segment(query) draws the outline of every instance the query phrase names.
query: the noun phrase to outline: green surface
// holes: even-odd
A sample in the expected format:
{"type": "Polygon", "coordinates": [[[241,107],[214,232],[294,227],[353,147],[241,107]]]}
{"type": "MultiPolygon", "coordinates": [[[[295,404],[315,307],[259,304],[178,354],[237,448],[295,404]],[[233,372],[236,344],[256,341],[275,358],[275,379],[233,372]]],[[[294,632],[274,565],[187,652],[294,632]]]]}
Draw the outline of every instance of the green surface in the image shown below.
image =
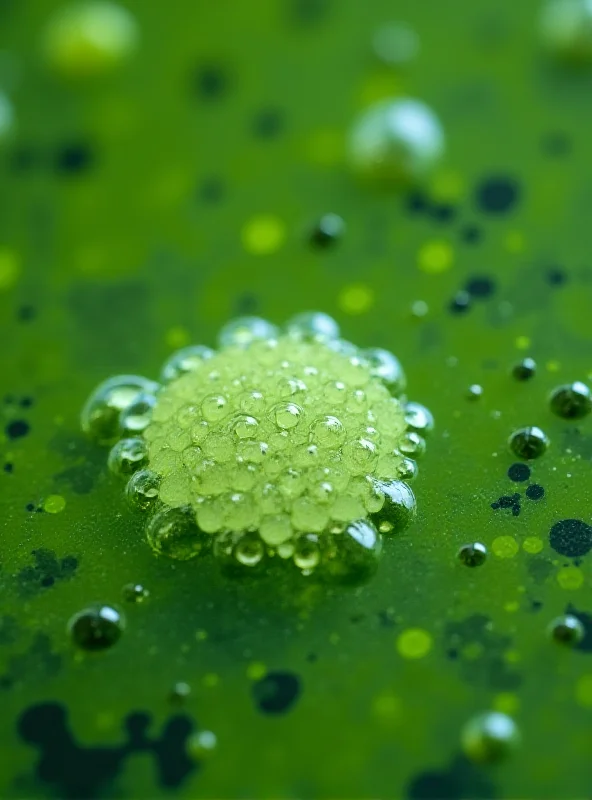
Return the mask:
{"type": "MultiPolygon", "coordinates": [[[[569,605],[592,614],[590,554],[577,563],[549,547],[549,528],[563,518],[590,521],[591,420],[563,421],[548,410],[547,392],[590,373],[589,157],[590,75],[552,69],[539,52],[536,28],[538,2],[356,2],[126,3],[137,16],[143,41],[138,54],[119,74],[92,86],[67,86],[49,75],[39,55],[39,41],[54,3],[31,0],[0,4],[3,45],[17,65],[4,58],[1,75],[19,118],[18,140],[3,147],[0,244],[20,261],[20,275],[0,296],[5,418],[27,420],[29,435],[2,444],[3,459],[14,469],[1,475],[2,567],[0,794],[7,797],[68,796],[63,786],[35,774],[39,751],[18,737],[19,715],[39,703],[62,702],[80,748],[117,747],[124,741],[123,720],[133,710],[152,714],[150,736],[157,737],[171,715],[180,713],[218,736],[217,751],[174,788],[160,784],[153,753],[133,752],[95,791],[98,796],[275,797],[580,797],[589,792],[592,658],[590,624],[584,649],[563,648],[550,641],[545,627],[569,605]],[[173,564],[156,558],[143,539],[143,521],[128,511],[120,482],[107,473],[105,451],[88,444],[79,431],[79,410],[98,381],[122,371],[156,378],[163,360],[184,340],[211,345],[228,317],[253,310],[277,323],[309,307],[335,315],[346,337],[359,345],[389,347],[406,366],[410,396],[432,410],[437,425],[415,484],[419,520],[400,537],[387,542],[378,574],[363,588],[327,591],[300,578],[235,583],[221,576],[212,560],[173,564]],[[448,164],[465,186],[449,223],[407,209],[408,197],[374,193],[354,183],[339,153],[322,165],[310,155],[319,139],[338,141],[367,101],[396,90],[423,98],[441,117],[448,140],[448,164]],[[458,759],[461,728],[471,716],[495,707],[511,711],[523,735],[522,748],[500,767],[473,767],[458,759]],[[112,650],[91,656],[76,653],[65,627],[72,614],[94,602],[114,604],[126,614],[127,629],[112,650]],[[407,21],[420,33],[421,56],[400,75],[384,71],[371,59],[370,42],[376,26],[393,18],[407,21]],[[515,460],[506,446],[510,432],[522,425],[540,425],[551,439],[550,449],[533,467],[531,482],[545,487],[545,499],[531,502],[505,472],[515,460]],[[302,694],[285,714],[261,714],[247,672],[254,662],[299,676],[302,694]],[[270,255],[246,254],[241,242],[242,226],[258,214],[273,214],[286,225],[286,241],[270,255]],[[519,202],[506,214],[486,215],[475,204],[475,186],[490,175],[511,176],[520,186],[519,202]],[[348,228],[342,242],[325,252],[311,248],[306,235],[317,218],[330,210],[343,216],[348,228]],[[461,315],[449,312],[450,299],[475,274],[492,277],[496,291],[461,315]],[[433,239],[450,241],[455,263],[443,274],[427,275],[416,267],[419,248],[433,239]],[[428,631],[433,647],[422,659],[406,660],[396,649],[397,638],[410,627],[428,631]],[[56,168],[61,147],[80,142],[92,147],[93,163],[73,174],[56,168]],[[211,64],[227,76],[225,92],[207,99],[196,90],[196,71],[211,64]],[[471,571],[456,560],[459,546],[481,540],[491,551],[485,565],[471,571]],[[342,291],[354,283],[369,288],[371,302],[363,314],[345,314],[342,291]],[[253,134],[253,118],[267,108],[278,109],[285,124],[266,140],[253,134]],[[537,359],[538,375],[524,384],[510,378],[511,365],[527,354],[537,359]],[[39,549],[79,560],[75,570],[51,561],[32,571],[39,549]],[[131,580],[150,589],[143,604],[125,603],[121,588],[131,580]],[[58,514],[28,512],[56,493],[67,501],[58,514]],[[497,537],[514,536],[519,550],[511,559],[495,555],[497,537]],[[490,503],[515,492],[522,494],[519,517],[490,503]],[[170,690],[180,680],[193,689],[179,709],[171,705],[170,690]],[[218,203],[204,200],[203,185],[215,177],[224,188],[218,203]],[[561,134],[572,147],[552,156],[544,143],[561,134]],[[461,233],[469,223],[483,231],[479,244],[466,244],[461,233]],[[527,537],[540,537],[542,552],[532,555],[521,547],[527,537]],[[428,315],[414,319],[409,308],[418,299],[428,303],[428,315]],[[567,276],[561,287],[547,279],[552,267],[567,276]],[[484,386],[480,400],[467,400],[468,386],[484,386]],[[23,322],[23,306],[36,313],[23,322]],[[441,773],[431,785],[424,773],[441,773]]],[[[71,770],[91,771],[81,754],[66,760],[71,770]]]]}

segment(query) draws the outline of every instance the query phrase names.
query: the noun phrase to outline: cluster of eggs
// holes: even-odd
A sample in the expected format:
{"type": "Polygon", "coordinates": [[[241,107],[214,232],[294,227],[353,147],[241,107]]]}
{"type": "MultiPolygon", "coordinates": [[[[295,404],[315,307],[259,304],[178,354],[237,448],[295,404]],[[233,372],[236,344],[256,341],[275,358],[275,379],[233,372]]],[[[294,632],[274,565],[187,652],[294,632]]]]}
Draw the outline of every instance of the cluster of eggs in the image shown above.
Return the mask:
{"type": "Polygon", "coordinates": [[[182,561],[211,550],[221,559],[253,567],[270,554],[292,562],[306,574],[316,570],[344,580],[374,568],[384,535],[403,529],[415,515],[415,498],[407,482],[417,474],[416,458],[425,450],[424,436],[434,425],[428,409],[404,399],[405,377],[400,363],[393,354],[379,348],[362,350],[341,339],[337,322],[321,312],[306,312],[289,321],[282,331],[261,318],[235,319],[220,332],[218,352],[203,346],[184,347],[164,364],[159,384],[138,376],[116,376],[101,384],[87,401],[82,414],[82,429],[98,442],[113,445],[107,461],[112,472],[129,477],[126,492],[133,507],[150,513],[146,536],[154,552],[182,561]]]}

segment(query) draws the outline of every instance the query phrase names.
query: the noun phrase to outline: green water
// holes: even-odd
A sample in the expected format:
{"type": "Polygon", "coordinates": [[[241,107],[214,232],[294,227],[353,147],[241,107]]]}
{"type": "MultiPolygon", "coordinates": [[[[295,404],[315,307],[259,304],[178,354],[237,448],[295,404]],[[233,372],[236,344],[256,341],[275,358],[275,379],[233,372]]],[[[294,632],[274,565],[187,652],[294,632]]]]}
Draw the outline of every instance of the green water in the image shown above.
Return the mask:
{"type": "Polygon", "coordinates": [[[564,420],[550,410],[547,394],[559,384],[586,379],[592,371],[589,325],[592,273],[588,254],[590,74],[556,68],[541,54],[537,36],[538,1],[425,3],[342,0],[162,4],[129,0],[142,41],[131,62],[105,81],[70,85],[50,74],[39,50],[53,1],[1,2],[3,38],[0,83],[14,104],[18,136],[3,145],[0,231],[3,418],[1,513],[0,691],[2,699],[0,793],[6,797],[464,797],[582,797],[590,790],[589,746],[592,705],[592,598],[590,509],[591,419],[564,420]],[[213,558],[175,563],[156,558],[144,540],[144,520],[128,508],[121,483],[106,469],[106,452],[81,435],[79,411],[95,384],[114,373],[134,373],[156,379],[169,353],[188,342],[214,346],[221,326],[236,314],[257,313],[279,325],[294,313],[319,307],[337,319],[346,338],[361,346],[390,348],[406,367],[410,397],[430,407],[437,423],[414,483],[419,518],[407,531],[386,541],[377,575],[358,588],[330,588],[275,569],[257,580],[233,581],[221,574],[213,558]],[[345,133],[367,103],[395,93],[421,97],[442,120],[448,146],[446,161],[423,193],[377,193],[353,180],[343,156],[345,133]],[[477,766],[461,756],[461,729],[475,714],[499,710],[515,718],[523,744],[500,766],[477,766]],[[74,647],[65,626],[72,615],[96,603],[114,606],[127,620],[121,639],[103,652],[89,654],[74,647]],[[419,34],[421,53],[405,69],[394,72],[372,58],[371,39],[378,26],[393,19],[406,20],[419,34]],[[525,481],[510,480],[508,469],[518,461],[506,442],[516,428],[537,425],[551,441],[525,481]],[[551,641],[546,626],[570,607],[584,623],[586,637],[573,649],[551,641]],[[347,230],[335,246],[315,248],[308,236],[318,217],[331,211],[344,218],[347,230]],[[213,731],[218,745],[192,762],[184,754],[192,731],[213,731]],[[472,570],[456,558],[460,546],[479,541],[489,549],[485,563],[472,570]],[[536,375],[526,382],[511,377],[512,366],[528,355],[537,361],[536,375]],[[264,218],[270,253],[252,252],[253,227],[264,218]],[[418,267],[435,247],[448,267],[433,275],[418,267]],[[150,592],[140,604],[125,599],[123,587],[131,582],[150,592]],[[491,210],[492,185],[508,201],[491,210]],[[418,300],[428,305],[425,316],[411,313],[418,300]],[[467,397],[473,384],[483,386],[482,397],[467,397]],[[553,529],[563,519],[582,522],[553,529]]]}

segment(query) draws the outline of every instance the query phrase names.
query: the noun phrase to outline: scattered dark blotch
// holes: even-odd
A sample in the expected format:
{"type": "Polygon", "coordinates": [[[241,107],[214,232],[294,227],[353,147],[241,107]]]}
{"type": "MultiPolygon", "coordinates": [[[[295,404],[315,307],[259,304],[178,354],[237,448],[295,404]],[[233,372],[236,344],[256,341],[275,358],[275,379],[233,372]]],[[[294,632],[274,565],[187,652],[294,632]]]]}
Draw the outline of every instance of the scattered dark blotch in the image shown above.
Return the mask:
{"type": "Polygon", "coordinates": [[[531,500],[536,501],[540,500],[544,497],[545,493],[544,487],[538,484],[533,484],[528,486],[526,490],[526,497],[531,500]]]}
{"type": "Polygon", "coordinates": [[[68,629],[73,643],[81,649],[88,651],[98,651],[110,648],[120,639],[124,628],[124,620],[117,610],[109,606],[104,605],[89,608],[75,614],[68,624],[68,629]]]}
{"type": "Polygon", "coordinates": [[[498,500],[491,503],[491,508],[495,510],[502,509],[511,509],[513,516],[518,516],[521,510],[520,495],[519,493],[515,493],[511,496],[501,496],[498,500]]]}
{"type": "Polygon", "coordinates": [[[179,787],[198,766],[186,753],[186,742],[194,727],[190,717],[177,715],[169,718],[159,738],[149,739],[147,733],[152,717],[145,712],[133,712],[126,717],[123,725],[127,739],[120,745],[83,746],[76,742],[70,731],[65,707],[54,701],[28,707],[21,715],[18,722],[18,731],[21,739],[41,751],[35,769],[35,776],[40,783],[52,787],[58,796],[66,798],[92,798],[111,794],[112,784],[121,771],[125,761],[132,753],[145,752],[151,753],[156,761],[159,783],[163,787],[172,788],[179,787]]]}
{"type": "Polygon", "coordinates": [[[465,285],[465,289],[471,297],[481,299],[487,298],[493,295],[495,291],[495,282],[493,278],[486,276],[475,276],[470,278],[465,285]]]}
{"type": "Polygon", "coordinates": [[[552,392],[549,400],[551,411],[561,418],[570,420],[581,419],[589,414],[592,410],[592,394],[588,386],[578,380],[571,384],[559,386],[552,392]]]}
{"type": "Polygon", "coordinates": [[[391,628],[395,627],[396,623],[396,617],[394,609],[389,608],[378,611],[378,616],[380,623],[382,627],[391,628]]]}
{"type": "Polygon", "coordinates": [[[536,373],[536,362],[530,356],[523,359],[512,368],[512,375],[516,380],[525,381],[532,379],[536,373]]]}
{"type": "MultiPolygon", "coordinates": [[[[78,560],[73,556],[66,556],[59,561],[53,550],[42,548],[31,551],[35,564],[22,568],[16,577],[21,594],[30,595],[53,585],[58,580],[69,580],[74,574],[78,565],[78,560]]],[[[36,510],[34,504],[29,504],[26,509],[30,511],[36,510]]]]}
{"type": "Polygon", "coordinates": [[[95,155],[93,149],[88,143],[82,142],[72,142],[64,145],[59,148],[56,154],[55,161],[55,166],[58,172],[64,174],[79,174],[89,169],[93,166],[95,159],[95,155]]]}
{"type": "Polygon", "coordinates": [[[229,74],[223,66],[214,64],[207,64],[198,68],[195,77],[195,88],[199,96],[207,100],[217,100],[224,96],[229,90],[230,82],[229,74]]]}
{"type": "Polygon", "coordinates": [[[481,542],[475,542],[473,543],[467,544],[460,548],[458,555],[459,561],[464,565],[472,568],[483,565],[488,557],[487,548],[481,542]]]}
{"type": "Polygon", "coordinates": [[[211,176],[203,180],[202,184],[199,188],[199,196],[204,202],[214,204],[218,203],[223,199],[225,192],[224,182],[218,177],[211,176]]]}
{"type": "Polygon", "coordinates": [[[270,108],[262,110],[255,115],[252,125],[253,134],[257,137],[263,139],[269,139],[274,138],[280,134],[283,130],[285,125],[283,114],[279,109],[270,108]]]}
{"type": "Polygon", "coordinates": [[[552,132],[544,135],[542,141],[542,148],[544,153],[551,157],[559,157],[567,155],[571,152],[572,144],[570,137],[565,132],[552,132]]]}
{"type": "Polygon", "coordinates": [[[343,218],[334,213],[327,213],[320,217],[311,232],[310,237],[310,241],[312,245],[320,249],[325,249],[333,246],[339,242],[344,236],[346,227],[343,218]]]}
{"type": "Polygon", "coordinates": [[[329,9],[329,0],[285,0],[287,7],[287,20],[289,25],[300,27],[308,27],[320,23],[326,15],[329,9]]]}
{"type": "Polygon", "coordinates": [[[25,652],[13,656],[8,660],[5,674],[0,679],[0,688],[10,689],[20,683],[26,683],[34,685],[45,679],[56,676],[62,666],[62,657],[53,651],[50,638],[44,633],[36,632],[29,647],[25,652]]]}
{"type": "Polygon", "coordinates": [[[73,465],[58,473],[53,476],[56,483],[67,486],[69,490],[77,494],[88,494],[92,489],[98,477],[104,471],[104,450],[83,436],[73,435],[69,433],[58,433],[50,442],[50,447],[69,461],[74,461],[73,465]]]}
{"type": "Polygon", "coordinates": [[[584,630],[584,636],[574,649],[587,653],[592,653],[592,614],[576,609],[572,604],[569,604],[566,609],[566,613],[577,618],[582,623],[584,630]]]}
{"type": "Polygon", "coordinates": [[[538,600],[532,600],[530,604],[530,610],[535,613],[539,611],[543,608],[543,602],[538,600]]]}
{"type": "Polygon", "coordinates": [[[235,311],[237,315],[249,315],[256,314],[259,310],[260,305],[258,297],[251,292],[242,292],[237,298],[235,302],[235,311]]]}
{"type": "Polygon", "coordinates": [[[9,166],[14,172],[23,173],[28,172],[39,166],[41,162],[38,151],[34,147],[27,145],[19,145],[11,154],[9,158],[9,166]]]}
{"type": "Polygon", "coordinates": [[[482,230],[478,226],[474,225],[467,225],[462,228],[460,234],[462,241],[467,244],[474,245],[478,244],[481,240],[483,235],[482,230]]]}
{"type": "Polygon", "coordinates": [[[507,474],[510,479],[515,482],[523,482],[527,481],[530,477],[531,473],[530,467],[526,464],[520,463],[515,463],[510,466],[508,470],[507,474]]]}
{"type": "Polygon", "coordinates": [[[546,279],[549,284],[554,287],[558,287],[562,286],[566,284],[568,279],[565,271],[560,268],[556,267],[548,270],[546,274],[546,279]]]}
{"type": "Polygon", "coordinates": [[[12,463],[8,462],[6,462],[3,468],[6,473],[11,474],[13,473],[14,469],[14,467],[12,463]]]}
{"type": "Polygon", "coordinates": [[[10,422],[5,426],[5,432],[8,438],[12,440],[24,437],[30,432],[30,424],[24,420],[17,419],[10,422]]]}
{"type": "Polygon", "coordinates": [[[21,305],[17,311],[17,320],[21,322],[29,322],[33,320],[36,315],[36,311],[34,307],[30,305],[21,305]]]}
{"type": "Polygon", "coordinates": [[[29,512],[34,512],[35,510],[35,504],[33,503],[29,503],[25,506],[25,510],[29,512]]]}
{"type": "Polygon", "coordinates": [[[31,408],[34,403],[34,399],[31,397],[27,396],[22,398],[21,397],[20,403],[19,403],[22,408],[31,408]]]}
{"type": "Polygon", "coordinates": [[[437,222],[444,223],[450,223],[455,219],[457,212],[457,208],[451,204],[437,203],[432,203],[429,208],[429,216],[437,222]]]}
{"type": "Polygon", "coordinates": [[[429,207],[429,203],[427,197],[422,193],[415,191],[406,196],[405,202],[405,206],[408,212],[412,214],[418,214],[427,211],[429,207]]]}
{"type": "Polygon", "coordinates": [[[531,578],[538,583],[544,583],[554,571],[553,563],[549,560],[543,557],[529,556],[526,560],[527,569],[531,578]]]}
{"type": "Polygon", "coordinates": [[[301,681],[297,675],[286,671],[282,672],[278,671],[269,673],[253,685],[253,698],[260,711],[267,714],[276,714],[283,713],[291,709],[301,694],[301,681]]]}
{"type": "Polygon", "coordinates": [[[468,292],[464,290],[458,291],[449,304],[449,310],[453,313],[457,314],[464,313],[469,310],[471,303],[471,298],[468,292]]]}
{"type": "Polygon", "coordinates": [[[592,548],[592,527],[580,520],[574,519],[566,519],[554,524],[551,528],[549,535],[549,541],[552,548],[561,555],[569,557],[585,556],[592,548]]]}
{"type": "Polygon", "coordinates": [[[482,212],[490,214],[503,214],[511,211],[519,199],[520,189],[518,182],[514,179],[507,176],[492,176],[485,179],[477,186],[476,195],[476,202],[478,207],[482,212]]]}
{"type": "Polygon", "coordinates": [[[8,615],[0,616],[0,645],[5,645],[14,643],[17,639],[20,631],[18,623],[15,617],[8,615]]]}
{"type": "Polygon", "coordinates": [[[412,800],[469,800],[493,800],[497,795],[495,787],[487,773],[461,755],[457,755],[446,769],[438,770],[430,770],[420,773],[411,780],[407,787],[406,796],[412,800]]]}
{"type": "Polygon", "coordinates": [[[526,460],[538,458],[544,454],[548,447],[549,443],[549,439],[541,429],[536,426],[530,426],[518,429],[511,434],[509,441],[510,448],[515,455],[526,460]]]}
{"type": "Polygon", "coordinates": [[[507,664],[504,655],[512,643],[511,637],[496,633],[488,616],[481,614],[474,614],[464,619],[448,623],[444,630],[444,651],[456,650],[459,654],[458,667],[462,678],[471,684],[482,685],[497,691],[514,691],[522,682],[522,676],[507,664]],[[464,648],[480,645],[481,653],[466,658],[463,654],[464,648]]]}
{"type": "Polygon", "coordinates": [[[316,653],[312,652],[308,654],[307,654],[306,658],[307,662],[311,663],[315,663],[318,659],[318,655],[316,653]]]}

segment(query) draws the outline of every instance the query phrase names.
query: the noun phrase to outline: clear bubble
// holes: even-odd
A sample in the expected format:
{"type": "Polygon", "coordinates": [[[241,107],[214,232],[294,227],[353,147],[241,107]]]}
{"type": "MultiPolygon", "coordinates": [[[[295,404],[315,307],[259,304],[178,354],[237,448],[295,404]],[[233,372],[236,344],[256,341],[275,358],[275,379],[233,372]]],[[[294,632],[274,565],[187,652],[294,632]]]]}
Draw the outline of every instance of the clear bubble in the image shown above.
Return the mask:
{"type": "Polygon", "coordinates": [[[488,712],[477,715],[473,718],[463,727],[461,735],[461,743],[464,754],[471,760],[478,763],[494,763],[505,759],[518,748],[520,741],[520,735],[515,722],[508,716],[500,712],[488,712]]]}
{"type": "Polygon", "coordinates": [[[97,605],[85,609],[75,614],[68,622],[68,632],[73,643],[81,649],[88,651],[98,651],[110,648],[119,640],[125,628],[125,620],[122,614],[116,609],[107,605],[97,605]]]}
{"type": "Polygon", "coordinates": [[[342,423],[337,417],[331,415],[327,415],[314,420],[311,426],[311,439],[321,447],[328,448],[338,448],[344,440],[346,435],[346,431],[342,423]]]}
{"type": "Polygon", "coordinates": [[[260,563],[265,554],[265,550],[264,545],[260,538],[254,533],[244,533],[238,540],[234,546],[233,553],[236,560],[242,565],[246,567],[253,567],[260,563]]]}
{"type": "Polygon", "coordinates": [[[397,475],[400,480],[409,482],[417,477],[419,469],[416,461],[408,457],[403,457],[400,462],[397,468],[397,475]]]}
{"type": "Polygon", "coordinates": [[[549,446],[550,441],[546,434],[539,428],[535,426],[528,426],[530,427],[521,428],[513,432],[509,438],[509,446],[513,453],[520,458],[527,460],[533,459],[542,456],[549,446]]]}
{"type": "Polygon", "coordinates": [[[324,341],[338,339],[340,335],[340,330],[336,321],[328,315],[322,312],[317,312],[311,311],[298,314],[290,319],[286,325],[286,331],[293,338],[304,341],[324,341]]]}
{"type": "Polygon", "coordinates": [[[255,438],[259,432],[259,424],[256,418],[249,415],[239,415],[233,421],[231,427],[234,434],[238,440],[251,439],[255,438]]]}
{"type": "Polygon", "coordinates": [[[290,430],[296,427],[303,417],[303,409],[295,403],[287,402],[277,404],[271,409],[270,416],[278,427],[285,430],[290,430]]]}
{"type": "Polygon", "coordinates": [[[333,583],[356,585],[367,581],[376,571],[382,548],[382,541],[380,535],[372,523],[367,520],[363,519],[348,524],[342,533],[334,537],[332,546],[323,560],[322,565],[324,578],[333,583]]]}
{"type": "Polygon", "coordinates": [[[479,542],[474,542],[462,546],[458,552],[458,560],[464,565],[472,568],[483,565],[487,558],[488,552],[486,546],[479,542]]]}
{"type": "Polygon", "coordinates": [[[236,346],[245,348],[250,346],[253,342],[261,340],[276,340],[279,334],[279,329],[274,325],[264,319],[252,316],[253,317],[243,317],[235,319],[226,324],[221,330],[218,339],[219,346],[225,348],[225,347],[236,346]]]}
{"type": "Polygon", "coordinates": [[[345,467],[353,474],[367,474],[372,473],[376,465],[378,458],[377,445],[368,439],[360,438],[358,439],[350,440],[345,443],[342,450],[342,456],[345,467]]]}
{"type": "Polygon", "coordinates": [[[209,543],[208,537],[197,527],[193,510],[189,507],[170,509],[166,508],[160,511],[151,519],[147,528],[147,541],[155,553],[176,560],[187,560],[202,554],[209,543]]]}
{"type": "Polygon", "coordinates": [[[379,348],[368,348],[361,353],[369,364],[371,375],[377,378],[383,382],[393,396],[400,396],[406,387],[406,378],[401,364],[397,358],[393,354],[386,350],[379,348]]]}
{"type": "Polygon", "coordinates": [[[406,98],[379,101],[362,113],[353,126],[349,139],[349,160],[353,171],[360,177],[376,184],[392,186],[419,182],[427,177],[442,158],[445,150],[445,139],[443,129],[439,120],[430,108],[418,100],[406,98]]]}
{"type": "Polygon", "coordinates": [[[119,436],[119,421],[121,413],[125,410],[143,393],[154,395],[159,389],[158,384],[143,377],[132,375],[117,375],[101,383],[90,396],[81,412],[81,424],[83,432],[100,444],[112,444],[119,436]]]}
{"type": "Polygon", "coordinates": [[[256,418],[260,416],[264,413],[266,406],[265,396],[259,391],[255,390],[246,393],[240,397],[240,409],[247,414],[252,415],[256,418]]]}
{"type": "Polygon", "coordinates": [[[578,381],[574,383],[560,386],[553,390],[550,396],[549,401],[551,411],[561,418],[573,420],[581,419],[589,415],[592,410],[592,394],[588,386],[582,382],[578,381]]]}
{"type": "Polygon", "coordinates": [[[201,411],[205,420],[209,422],[216,422],[224,418],[228,413],[228,400],[224,395],[218,394],[212,394],[205,397],[201,404],[201,411]]]}
{"type": "Polygon", "coordinates": [[[143,585],[136,583],[127,583],[122,589],[122,594],[123,598],[126,602],[138,604],[142,603],[149,597],[150,593],[143,585]]]}
{"type": "Polygon", "coordinates": [[[434,418],[430,411],[424,406],[415,402],[409,402],[404,406],[405,416],[405,420],[409,429],[418,434],[425,436],[432,432],[434,427],[434,418]]]}
{"type": "Polygon", "coordinates": [[[140,434],[145,431],[151,422],[153,410],[157,403],[156,397],[152,394],[142,392],[128,407],[121,412],[119,419],[119,424],[121,432],[127,436],[131,436],[140,434]]]}
{"type": "Polygon", "coordinates": [[[412,457],[415,459],[419,458],[425,453],[426,447],[425,439],[417,433],[412,431],[403,435],[397,450],[405,456],[412,457]]]}
{"type": "Polygon", "coordinates": [[[318,537],[313,534],[306,534],[297,537],[294,544],[293,559],[294,563],[299,569],[308,574],[318,566],[321,560],[321,550],[318,537]]]}
{"type": "Polygon", "coordinates": [[[108,468],[113,473],[121,476],[130,475],[138,470],[142,469],[148,463],[148,450],[146,442],[142,439],[138,438],[125,438],[116,443],[111,450],[108,457],[108,468]]]}
{"type": "Polygon", "coordinates": [[[211,731],[203,730],[191,734],[187,739],[186,748],[187,752],[192,759],[199,762],[212,756],[217,747],[217,736],[211,731]]]}
{"type": "Polygon", "coordinates": [[[161,382],[168,383],[181,377],[182,376],[197,370],[207,361],[213,357],[215,353],[212,349],[201,345],[191,345],[175,352],[171,356],[164,364],[161,371],[161,382]]]}
{"type": "Polygon", "coordinates": [[[374,480],[373,485],[375,493],[385,498],[381,508],[372,515],[372,519],[380,532],[385,533],[399,532],[406,528],[416,517],[416,501],[413,491],[405,482],[396,480],[386,481],[374,480]]]}
{"type": "Polygon", "coordinates": [[[159,495],[160,479],[159,475],[152,471],[147,469],[142,469],[134,473],[128,483],[126,489],[126,496],[131,506],[136,510],[145,511],[153,507],[158,500],[159,495]]]}
{"type": "Polygon", "coordinates": [[[580,644],[585,637],[586,632],[583,624],[579,618],[571,614],[566,614],[555,619],[548,625],[548,634],[554,641],[562,645],[570,647],[574,647],[580,644]]]}

